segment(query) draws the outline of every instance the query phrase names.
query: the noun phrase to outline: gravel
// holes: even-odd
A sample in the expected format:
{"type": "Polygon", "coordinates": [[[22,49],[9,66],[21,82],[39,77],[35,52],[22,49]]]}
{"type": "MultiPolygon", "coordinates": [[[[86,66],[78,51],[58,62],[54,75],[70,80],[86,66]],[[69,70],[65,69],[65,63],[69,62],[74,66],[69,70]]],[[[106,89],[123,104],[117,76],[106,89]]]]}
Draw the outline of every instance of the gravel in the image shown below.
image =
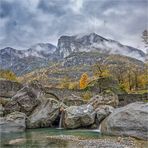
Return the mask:
{"type": "Polygon", "coordinates": [[[136,147],[135,143],[134,138],[129,137],[125,137],[111,138],[95,139],[88,139],[76,136],[68,135],[62,135],[58,136],[47,136],[48,139],[52,139],[61,141],[74,142],[77,147],[80,148],[139,148],[137,147],[136,147]]]}

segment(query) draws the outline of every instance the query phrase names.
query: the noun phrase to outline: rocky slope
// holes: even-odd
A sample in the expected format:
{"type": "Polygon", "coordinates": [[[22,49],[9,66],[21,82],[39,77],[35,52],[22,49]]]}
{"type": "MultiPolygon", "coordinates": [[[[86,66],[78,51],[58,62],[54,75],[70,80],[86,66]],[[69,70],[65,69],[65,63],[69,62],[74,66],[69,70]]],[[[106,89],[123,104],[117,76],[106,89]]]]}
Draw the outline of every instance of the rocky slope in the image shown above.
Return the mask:
{"type": "Polygon", "coordinates": [[[37,79],[38,80],[45,85],[55,87],[67,78],[67,81],[70,80],[73,82],[77,81],[78,82],[80,78],[83,73],[87,72],[87,73],[91,78],[93,75],[93,65],[97,63],[99,61],[103,62],[109,66],[111,68],[118,66],[123,65],[123,66],[131,64],[132,65],[139,66],[137,67],[142,68],[144,67],[144,63],[143,62],[136,59],[120,55],[109,55],[97,53],[90,53],[82,52],[80,53],[74,53],[63,60],[64,61],[58,64],[59,65],[54,65],[39,69],[40,70],[33,71],[24,75],[20,77],[19,76],[19,80],[23,82],[29,81],[33,79],[37,79]]]}
{"type": "Polygon", "coordinates": [[[81,52],[77,53],[73,53],[65,58],[63,61],[63,66],[68,67],[82,65],[92,65],[97,63],[98,62],[104,63],[108,65],[123,64],[132,64],[137,65],[141,67],[143,67],[143,62],[137,59],[126,56],[121,55],[117,54],[104,54],[96,52],[81,52]]]}

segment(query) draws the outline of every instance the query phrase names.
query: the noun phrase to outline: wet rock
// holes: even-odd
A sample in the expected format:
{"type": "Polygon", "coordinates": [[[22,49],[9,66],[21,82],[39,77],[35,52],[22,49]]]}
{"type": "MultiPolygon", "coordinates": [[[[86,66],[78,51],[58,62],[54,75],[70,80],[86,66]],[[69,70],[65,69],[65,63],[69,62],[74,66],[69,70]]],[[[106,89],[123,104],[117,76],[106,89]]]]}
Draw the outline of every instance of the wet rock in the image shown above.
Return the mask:
{"type": "Polygon", "coordinates": [[[59,116],[60,104],[57,100],[53,99],[47,99],[43,101],[42,102],[32,113],[28,118],[27,123],[27,128],[32,128],[47,127],[51,127],[52,125],[55,121],[58,116],[59,116]]]}
{"type": "Polygon", "coordinates": [[[132,103],[124,107],[118,108],[113,111],[101,124],[101,132],[109,134],[118,135],[125,135],[135,137],[141,139],[148,139],[148,133],[147,135],[148,129],[148,103],[138,102],[134,102],[136,103],[132,103]]]}
{"type": "Polygon", "coordinates": [[[89,105],[84,105],[80,106],[72,106],[65,109],[64,120],[63,119],[64,124],[63,122],[65,128],[69,128],[72,129],[81,127],[85,127],[90,125],[94,123],[95,119],[95,114],[93,106],[89,105]]]}
{"type": "Polygon", "coordinates": [[[26,128],[26,123],[25,125],[26,119],[26,115],[24,113],[18,112],[14,112],[10,114],[5,117],[0,117],[0,132],[11,132],[24,131],[26,128]]]}
{"type": "Polygon", "coordinates": [[[26,139],[20,138],[18,139],[10,140],[8,144],[11,145],[21,144],[26,142],[26,139]]]}

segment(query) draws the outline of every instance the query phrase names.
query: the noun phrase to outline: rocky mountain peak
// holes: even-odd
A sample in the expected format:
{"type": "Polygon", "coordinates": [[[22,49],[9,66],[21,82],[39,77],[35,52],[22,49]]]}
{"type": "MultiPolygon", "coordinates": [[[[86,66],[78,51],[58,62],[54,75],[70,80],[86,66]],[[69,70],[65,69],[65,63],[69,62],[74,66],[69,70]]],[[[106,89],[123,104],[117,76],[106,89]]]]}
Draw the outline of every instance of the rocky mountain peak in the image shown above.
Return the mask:
{"type": "Polygon", "coordinates": [[[90,34],[71,36],[61,36],[59,40],[58,41],[58,47],[57,47],[59,51],[61,57],[64,58],[68,56],[72,53],[79,52],[97,52],[111,54],[119,54],[136,58],[142,60],[144,60],[145,56],[145,53],[138,49],[128,46],[122,44],[114,40],[108,39],[105,38],[95,33],[90,33],[90,34]]]}

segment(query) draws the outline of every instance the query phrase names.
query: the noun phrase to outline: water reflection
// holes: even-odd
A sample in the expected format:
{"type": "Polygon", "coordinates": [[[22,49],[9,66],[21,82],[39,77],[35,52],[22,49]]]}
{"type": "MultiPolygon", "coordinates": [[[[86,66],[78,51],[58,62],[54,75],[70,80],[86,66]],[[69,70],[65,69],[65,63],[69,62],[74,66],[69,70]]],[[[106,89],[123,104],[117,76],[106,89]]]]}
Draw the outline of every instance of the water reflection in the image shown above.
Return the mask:
{"type": "Polygon", "coordinates": [[[35,129],[27,130],[26,132],[14,133],[6,133],[1,135],[1,148],[10,148],[8,147],[15,148],[69,148],[74,147],[72,148],[77,148],[77,146],[74,142],[59,140],[51,139],[47,138],[50,136],[57,135],[68,135],[81,136],[95,138],[99,138],[100,136],[98,132],[95,132],[87,130],[66,130],[60,129],[62,130],[56,129],[43,128],[41,129],[35,129]]]}

